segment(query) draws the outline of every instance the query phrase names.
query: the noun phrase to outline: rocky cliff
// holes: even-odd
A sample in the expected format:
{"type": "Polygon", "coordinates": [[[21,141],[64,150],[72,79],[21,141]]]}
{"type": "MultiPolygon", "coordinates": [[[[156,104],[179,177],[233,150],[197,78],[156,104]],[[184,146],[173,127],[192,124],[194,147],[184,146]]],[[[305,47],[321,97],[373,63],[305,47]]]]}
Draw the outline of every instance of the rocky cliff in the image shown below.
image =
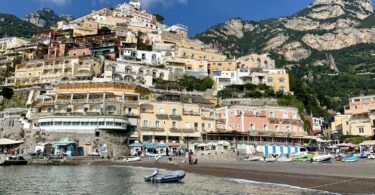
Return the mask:
{"type": "Polygon", "coordinates": [[[29,14],[23,19],[39,27],[44,28],[48,28],[60,21],[69,21],[73,20],[73,17],[68,15],[64,15],[60,16],[55,13],[52,9],[47,8],[43,8],[43,9],[38,10],[35,12],[29,14]]]}
{"type": "Polygon", "coordinates": [[[317,92],[320,99],[325,99],[326,104],[331,104],[327,107],[335,107],[337,111],[342,105],[336,101],[344,101],[349,96],[370,93],[375,93],[375,68],[375,15],[373,9],[372,0],[315,0],[312,4],[292,16],[260,21],[245,21],[239,18],[234,18],[222,24],[209,28],[206,32],[198,34],[196,38],[224,52],[228,52],[237,57],[253,52],[261,53],[268,52],[275,58],[279,66],[292,67],[291,72],[295,78],[305,78],[309,87],[318,89],[323,85],[331,89],[327,92],[317,92]],[[347,94],[333,93],[340,90],[347,94]]]}

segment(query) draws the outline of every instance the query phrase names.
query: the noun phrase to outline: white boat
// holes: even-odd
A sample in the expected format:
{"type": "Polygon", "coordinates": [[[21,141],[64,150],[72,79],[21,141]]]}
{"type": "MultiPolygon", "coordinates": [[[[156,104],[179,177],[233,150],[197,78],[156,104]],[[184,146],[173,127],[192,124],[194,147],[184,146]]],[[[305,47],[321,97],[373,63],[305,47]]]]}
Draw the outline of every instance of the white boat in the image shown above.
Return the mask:
{"type": "Polygon", "coordinates": [[[278,162],[292,162],[293,159],[291,158],[285,157],[287,156],[283,156],[277,159],[278,162]]]}
{"type": "Polygon", "coordinates": [[[243,160],[246,161],[258,161],[262,158],[257,156],[253,156],[251,157],[247,157],[243,160]]]}
{"type": "Polygon", "coordinates": [[[139,157],[135,157],[131,158],[126,158],[122,161],[127,162],[134,162],[139,161],[142,159],[139,157]]]}
{"type": "Polygon", "coordinates": [[[179,182],[185,177],[186,173],[186,172],[182,170],[176,171],[171,172],[161,173],[157,170],[151,175],[147,176],[144,177],[145,181],[150,182],[164,183],[179,182]]]}
{"type": "Polygon", "coordinates": [[[374,160],[375,158],[375,154],[369,154],[367,158],[368,159],[374,160]]]}
{"type": "Polygon", "coordinates": [[[274,162],[278,160],[274,157],[270,156],[269,157],[263,158],[264,162],[274,162]]]}
{"type": "Polygon", "coordinates": [[[330,155],[320,155],[322,156],[317,156],[313,157],[313,161],[316,162],[326,162],[331,160],[332,156],[330,155]]]}

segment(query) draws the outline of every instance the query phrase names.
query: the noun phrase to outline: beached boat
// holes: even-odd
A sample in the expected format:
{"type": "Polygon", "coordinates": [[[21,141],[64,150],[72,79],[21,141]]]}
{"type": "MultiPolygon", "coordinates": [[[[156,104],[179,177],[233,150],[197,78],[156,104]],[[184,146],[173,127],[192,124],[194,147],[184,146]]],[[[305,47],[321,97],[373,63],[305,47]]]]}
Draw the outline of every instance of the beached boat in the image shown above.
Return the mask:
{"type": "Polygon", "coordinates": [[[354,162],[358,161],[358,158],[354,156],[348,156],[350,157],[346,157],[341,160],[344,162],[354,162]]]}
{"type": "Polygon", "coordinates": [[[243,160],[246,161],[258,161],[262,158],[257,156],[253,156],[251,157],[247,157],[243,160]]]}
{"type": "Polygon", "coordinates": [[[312,162],[313,160],[313,158],[314,156],[310,154],[303,154],[305,155],[298,156],[293,159],[293,161],[298,162],[312,162]]]}
{"type": "Polygon", "coordinates": [[[369,154],[367,158],[368,159],[375,160],[375,154],[369,154]]]}
{"type": "Polygon", "coordinates": [[[265,158],[264,157],[264,162],[274,162],[278,160],[274,157],[270,156],[265,158]]]}
{"type": "Polygon", "coordinates": [[[134,162],[139,161],[142,159],[139,157],[135,157],[131,158],[126,158],[122,161],[127,162],[134,162]]]}
{"type": "Polygon", "coordinates": [[[161,173],[157,170],[155,170],[153,174],[148,176],[145,176],[144,178],[146,182],[151,182],[164,183],[179,182],[185,177],[186,173],[186,172],[182,170],[170,172],[161,173]]]}
{"type": "Polygon", "coordinates": [[[317,156],[313,157],[313,161],[316,162],[327,162],[331,161],[332,156],[330,155],[319,155],[321,156],[317,156]]]}
{"type": "Polygon", "coordinates": [[[4,166],[17,165],[27,165],[28,161],[21,156],[10,156],[12,157],[8,157],[0,163],[0,165],[4,166]]]}
{"type": "Polygon", "coordinates": [[[286,156],[282,156],[278,158],[277,161],[280,162],[292,162],[293,159],[286,156]]]}

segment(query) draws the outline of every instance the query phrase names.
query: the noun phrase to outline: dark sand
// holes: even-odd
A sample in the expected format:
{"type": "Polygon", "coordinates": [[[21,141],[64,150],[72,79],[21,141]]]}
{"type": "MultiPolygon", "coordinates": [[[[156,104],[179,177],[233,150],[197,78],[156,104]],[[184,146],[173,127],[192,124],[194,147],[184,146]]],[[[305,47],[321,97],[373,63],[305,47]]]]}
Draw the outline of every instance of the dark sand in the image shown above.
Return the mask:
{"type": "Polygon", "coordinates": [[[354,163],[350,163],[334,162],[330,164],[302,163],[283,163],[279,162],[267,163],[261,162],[217,161],[205,161],[199,162],[199,165],[191,166],[179,163],[183,159],[174,159],[175,164],[168,163],[166,159],[162,159],[157,165],[152,159],[143,159],[139,162],[127,163],[119,163],[119,164],[138,167],[156,168],[160,169],[175,170],[181,169],[187,172],[226,178],[244,179],[253,181],[292,185],[307,188],[339,193],[346,193],[375,194],[375,161],[364,160],[354,163]]]}

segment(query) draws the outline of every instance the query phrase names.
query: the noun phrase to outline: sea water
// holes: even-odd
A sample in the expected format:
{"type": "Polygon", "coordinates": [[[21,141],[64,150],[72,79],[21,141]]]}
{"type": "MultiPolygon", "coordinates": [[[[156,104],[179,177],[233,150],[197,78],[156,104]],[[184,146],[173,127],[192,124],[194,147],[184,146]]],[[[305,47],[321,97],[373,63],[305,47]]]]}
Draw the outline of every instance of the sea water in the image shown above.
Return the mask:
{"type": "Polygon", "coordinates": [[[122,166],[108,166],[88,165],[86,166],[20,166],[0,167],[0,195],[7,194],[25,195],[32,194],[60,194],[85,195],[98,194],[103,195],[132,194],[141,195],[145,194],[160,195],[187,195],[238,194],[238,195],[247,194],[330,194],[327,192],[310,190],[291,186],[266,183],[262,183],[246,180],[242,180],[226,178],[219,178],[188,173],[182,183],[161,184],[149,183],[144,182],[143,177],[152,173],[153,169],[139,168],[134,168],[122,166]]]}

